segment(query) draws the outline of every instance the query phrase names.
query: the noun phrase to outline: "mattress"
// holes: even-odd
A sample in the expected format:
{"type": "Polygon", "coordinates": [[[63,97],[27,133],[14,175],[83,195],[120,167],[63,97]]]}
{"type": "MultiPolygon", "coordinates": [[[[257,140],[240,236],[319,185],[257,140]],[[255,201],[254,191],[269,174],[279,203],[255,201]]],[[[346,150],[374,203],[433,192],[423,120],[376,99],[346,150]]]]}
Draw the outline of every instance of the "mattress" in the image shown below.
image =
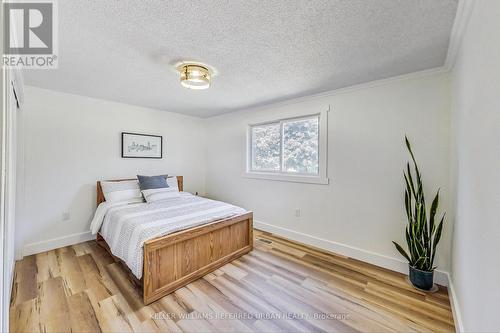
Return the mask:
{"type": "Polygon", "coordinates": [[[181,192],[181,197],[152,203],[110,204],[104,202],[99,205],[91,225],[91,229],[94,234],[99,230],[101,234],[109,246],[112,254],[124,261],[138,279],[142,278],[143,268],[143,246],[145,241],[176,232],[216,221],[222,219],[246,213],[245,209],[222,202],[208,199],[193,195],[186,192],[181,192]]]}

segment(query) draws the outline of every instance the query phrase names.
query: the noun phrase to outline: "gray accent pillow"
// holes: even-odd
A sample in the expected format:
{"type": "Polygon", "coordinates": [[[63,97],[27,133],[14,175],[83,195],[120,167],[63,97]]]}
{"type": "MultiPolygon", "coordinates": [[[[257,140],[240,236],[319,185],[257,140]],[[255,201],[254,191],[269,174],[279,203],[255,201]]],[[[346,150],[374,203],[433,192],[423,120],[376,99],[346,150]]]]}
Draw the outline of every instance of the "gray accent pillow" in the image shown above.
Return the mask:
{"type": "Polygon", "coordinates": [[[150,176],[137,175],[138,180],[139,182],[139,186],[141,191],[150,189],[167,188],[169,187],[166,180],[168,175],[150,176]]]}

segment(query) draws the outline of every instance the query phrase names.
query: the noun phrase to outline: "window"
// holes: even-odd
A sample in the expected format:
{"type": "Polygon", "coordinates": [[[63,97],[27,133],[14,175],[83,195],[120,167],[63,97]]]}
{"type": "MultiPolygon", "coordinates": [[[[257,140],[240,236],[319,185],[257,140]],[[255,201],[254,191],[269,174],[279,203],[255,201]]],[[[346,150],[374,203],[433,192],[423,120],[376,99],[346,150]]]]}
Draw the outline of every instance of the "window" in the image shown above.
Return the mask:
{"type": "Polygon", "coordinates": [[[319,145],[319,115],[312,118],[283,122],[283,172],[311,174],[317,175],[319,167],[318,165],[319,145]]]}
{"type": "Polygon", "coordinates": [[[294,118],[284,119],[262,124],[249,125],[249,135],[247,177],[318,183],[328,183],[326,176],[326,146],[326,131],[326,113],[294,118]]]}
{"type": "Polygon", "coordinates": [[[281,167],[281,128],[280,123],[275,123],[273,124],[269,124],[257,126],[252,126],[251,130],[252,144],[251,151],[252,149],[252,165],[251,170],[258,171],[280,171],[281,167]]]}

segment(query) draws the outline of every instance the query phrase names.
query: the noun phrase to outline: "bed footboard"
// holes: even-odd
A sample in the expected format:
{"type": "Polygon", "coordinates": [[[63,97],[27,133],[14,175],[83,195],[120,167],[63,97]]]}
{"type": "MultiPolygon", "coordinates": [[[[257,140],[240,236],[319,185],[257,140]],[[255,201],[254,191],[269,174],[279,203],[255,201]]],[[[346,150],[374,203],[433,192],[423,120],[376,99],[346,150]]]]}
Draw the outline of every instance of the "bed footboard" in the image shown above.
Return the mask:
{"type": "Polygon", "coordinates": [[[253,212],[245,214],[171,234],[148,241],[144,244],[143,303],[148,304],[176,290],[239,257],[251,251],[253,247],[253,212]]]}

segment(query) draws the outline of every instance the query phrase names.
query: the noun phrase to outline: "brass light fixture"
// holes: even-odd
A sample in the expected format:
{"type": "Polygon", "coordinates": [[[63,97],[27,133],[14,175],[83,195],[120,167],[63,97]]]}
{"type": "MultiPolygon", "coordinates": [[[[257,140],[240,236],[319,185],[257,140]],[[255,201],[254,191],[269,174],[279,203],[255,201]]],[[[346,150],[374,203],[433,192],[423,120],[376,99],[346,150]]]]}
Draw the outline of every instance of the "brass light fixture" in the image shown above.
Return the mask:
{"type": "Polygon", "coordinates": [[[206,67],[202,65],[189,63],[190,64],[183,64],[177,68],[180,73],[180,82],[182,86],[191,89],[201,90],[202,89],[206,89],[210,87],[210,83],[211,75],[210,70],[206,67]]]}

